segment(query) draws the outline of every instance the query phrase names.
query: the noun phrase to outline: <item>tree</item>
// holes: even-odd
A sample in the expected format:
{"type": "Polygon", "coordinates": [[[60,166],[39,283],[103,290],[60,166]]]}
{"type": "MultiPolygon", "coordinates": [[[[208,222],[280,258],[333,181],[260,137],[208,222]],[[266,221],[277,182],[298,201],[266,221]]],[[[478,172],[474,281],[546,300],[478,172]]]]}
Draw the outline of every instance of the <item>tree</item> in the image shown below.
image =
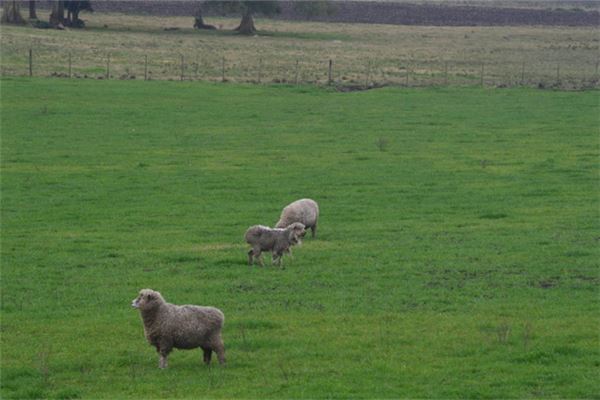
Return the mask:
{"type": "Polygon", "coordinates": [[[205,1],[203,7],[214,11],[223,15],[234,13],[242,13],[242,18],[240,24],[234,30],[241,34],[248,35],[255,34],[257,30],[254,23],[254,15],[258,13],[265,15],[271,15],[279,13],[281,10],[278,1],[205,1]]]}
{"type": "Polygon", "coordinates": [[[242,19],[239,25],[235,30],[239,33],[245,35],[252,35],[256,33],[256,29],[253,16],[257,13],[261,13],[265,15],[272,15],[282,12],[277,1],[241,1],[240,6],[242,13],[242,19]]]}
{"type": "Polygon", "coordinates": [[[3,1],[3,14],[1,20],[2,23],[15,24],[24,24],[26,23],[20,13],[20,1],[3,1]]]}
{"type": "Polygon", "coordinates": [[[205,24],[203,18],[202,14],[203,14],[202,6],[199,6],[194,16],[195,20],[194,24],[194,28],[198,29],[202,29],[215,30],[216,28],[215,26],[207,24],[205,24]]]}
{"type": "Polygon", "coordinates": [[[93,12],[90,0],[85,0],[83,1],[64,1],[66,10],[67,8],[67,12],[66,25],[73,27],[81,28],[85,26],[84,20],[79,19],[79,13],[85,10],[93,12]]]}
{"type": "Polygon", "coordinates": [[[27,3],[29,3],[29,19],[37,20],[36,7],[36,5],[35,0],[31,0],[27,3]]]}
{"type": "Polygon", "coordinates": [[[64,14],[64,1],[60,0],[53,0],[52,3],[52,7],[51,12],[49,18],[49,25],[55,28],[64,29],[64,23],[65,19],[64,14]]]}
{"type": "Polygon", "coordinates": [[[84,21],[79,19],[79,13],[85,10],[93,12],[90,0],[82,1],[54,0],[52,3],[52,7],[49,22],[50,26],[60,29],[64,29],[65,26],[76,27],[84,27],[85,25],[84,21]],[[65,19],[65,9],[67,12],[67,16],[65,19]]]}

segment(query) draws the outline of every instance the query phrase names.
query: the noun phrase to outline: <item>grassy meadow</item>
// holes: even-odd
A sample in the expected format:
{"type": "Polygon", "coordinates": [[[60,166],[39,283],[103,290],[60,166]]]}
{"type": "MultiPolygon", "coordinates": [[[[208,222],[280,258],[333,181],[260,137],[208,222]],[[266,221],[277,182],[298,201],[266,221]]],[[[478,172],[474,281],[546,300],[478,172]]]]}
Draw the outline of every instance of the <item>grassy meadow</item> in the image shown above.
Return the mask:
{"type": "Polygon", "coordinates": [[[559,92],[524,89],[383,89],[346,93],[308,86],[269,86],[157,81],[153,82],[4,78],[1,82],[2,107],[1,130],[1,397],[7,398],[599,398],[600,389],[599,305],[598,92],[559,92]],[[158,355],[144,340],[139,314],[129,306],[139,289],[147,287],[159,290],[170,303],[216,305],[226,314],[224,337],[228,361],[226,367],[202,365],[200,350],[172,352],[168,370],[158,370],[158,355]],[[248,225],[276,223],[282,206],[304,196],[320,202],[321,216],[317,239],[308,238],[284,263],[284,269],[247,267],[243,235],[248,225]]]}
{"type": "MultiPolygon", "coordinates": [[[[480,86],[483,65],[483,83],[488,86],[533,86],[572,88],[597,87],[599,82],[598,67],[599,40],[597,27],[541,26],[445,27],[279,21],[257,18],[258,36],[242,37],[231,32],[239,23],[239,18],[206,17],[206,22],[219,27],[219,31],[200,31],[193,29],[193,17],[162,17],[85,12],[80,15],[86,22],[86,29],[61,31],[37,29],[29,27],[0,26],[0,72],[5,76],[20,76],[29,74],[28,51],[33,50],[33,76],[68,76],[71,56],[71,76],[99,79],[109,74],[112,79],[144,79],[144,73],[151,80],[180,80],[183,70],[184,80],[220,81],[224,78],[231,82],[246,83],[260,80],[264,83],[281,82],[323,84],[328,81],[328,60],[333,61],[332,80],[339,86],[375,85],[432,86],[480,86]]],[[[40,9],[38,18],[47,22],[48,13],[40,9]]]]}

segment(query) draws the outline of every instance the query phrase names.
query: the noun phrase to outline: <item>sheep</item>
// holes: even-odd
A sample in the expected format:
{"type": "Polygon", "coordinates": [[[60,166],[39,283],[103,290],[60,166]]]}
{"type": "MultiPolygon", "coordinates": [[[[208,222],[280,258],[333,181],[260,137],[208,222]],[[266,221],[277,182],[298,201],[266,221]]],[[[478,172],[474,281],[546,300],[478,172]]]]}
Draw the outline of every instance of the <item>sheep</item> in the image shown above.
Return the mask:
{"type": "Polygon", "coordinates": [[[296,222],[286,227],[285,229],[279,228],[274,229],[263,225],[256,225],[249,227],[245,234],[245,241],[253,247],[248,252],[248,264],[252,265],[255,258],[259,261],[261,266],[264,266],[261,254],[264,251],[271,251],[273,255],[272,263],[281,266],[281,259],[284,252],[289,252],[291,246],[301,243],[301,239],[306,234],[305,227],[302,223],[296,222]]]}
{"type": "Polygon", "coordinates": [[[311,199],[300,199],[288,205],[284,208],[278,221],[275,226],[277,228],[284,228],[295,222],[299,222],[305,225],[305,227],[311,229],[313,239],[316,235],[317,225],[319,214],[319,208],[317,203],[311,199]]]}
{"type": "Polygon", "coordinates": [[[139,294],[132,302],[132,307],[139,309],[144,328],[144,334],[150,345],[155,346],[160,356],[159,363],[159,368],[163,369],[167,367],[167,357],[173,348],[186,349],[203,348],[203,359],[206,364],[210,364],[212,351],[216,353],[220,364],[225,364],[225,355],[221,332],[224,321],[224,315],[218,308],[192,305],[175,305],[166,302],[160,293],[151,289],[142,289],[139,294]]]}

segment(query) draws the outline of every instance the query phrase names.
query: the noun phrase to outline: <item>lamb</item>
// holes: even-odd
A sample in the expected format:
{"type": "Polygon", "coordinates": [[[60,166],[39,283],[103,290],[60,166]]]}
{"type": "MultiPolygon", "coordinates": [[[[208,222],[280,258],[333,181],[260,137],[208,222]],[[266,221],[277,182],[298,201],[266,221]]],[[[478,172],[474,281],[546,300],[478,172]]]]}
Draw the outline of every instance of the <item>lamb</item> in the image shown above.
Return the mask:
{"type": "Polygon", "coordinates": [[[295,222],[299,222],[305,225],[305,227],[311,229],[313,239],[316,235],[317,225],[319,214],[319,208],[317,203],[311,199],[300,199],[286,206],[282,212],[279,220],[275,226],[277,228],[284,228],[295,222]]]}
{"type": "Polygon", "coordinates": [[[132,307],[139,308],[144,327],[144,334],[150,345],[155,346],[160,355],[159,368],[167,368],[167,357],[173,348],[186,349],[202,348],[204,363],[210,364],[212,352],[216,352],[220,365],[225,363],[224,345],[221,336],[221,332],[224,321],[224,315],[219,309],[212,307],[205,307],[193,305],[176,305],[167,303],[159,292],[149,289],[142,289],[132,303],[132,307]]]}
{"type": "Polygon", "coordinates": [[[264,265],[261,254],[264,251],[271,251],[273,255],[272,263],[280,266],[282,257],[284,252],[289,252],[291,246],[301,243],[301,239],[306,234],[305,227],[302,223],[296,222],[284,228],[271,228],[261,225],[255,225],[250,227],[245,234],[245,241],[253,247],[248,252],[248,262],[251,266],[256,258],[262,267],[264,265]]]}

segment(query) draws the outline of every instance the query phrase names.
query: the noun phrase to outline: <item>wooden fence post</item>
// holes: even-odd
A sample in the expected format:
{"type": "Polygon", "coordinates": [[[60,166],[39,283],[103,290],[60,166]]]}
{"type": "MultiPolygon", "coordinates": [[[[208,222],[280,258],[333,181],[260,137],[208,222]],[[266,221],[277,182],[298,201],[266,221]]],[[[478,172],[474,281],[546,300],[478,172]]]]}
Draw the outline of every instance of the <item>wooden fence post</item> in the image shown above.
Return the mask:
{"type": "Polygon", "coordinates": [[[332,65],[333,63],[331,59],[329,60],[328,73],[328,85],[331,85],[332,83],[332,65]]]}
{"type": "Polygon", "coordinates": [[[106,73],[106,78],[107,80],[110,79],[110,53],[108,53],[107,56],[106,73]]]}
{"type": "Polygon", "coordinates": [[[147,71],[148,61],[148,57],[149,56],[145,55],[144,68],[144,80],[146,81],[148,78],[147,71]]]}
{"type": "Polygon", "coordinates": [[[180,80],[183,81],[184,79],[184,56],[185,55],[181,54],[181,73],[180,80]]]}
{"type": "Polygon", "coordinates": [[[69,51],[68,56],[68,77],[71,78],[72,76],[72,55],[69,51]]]}
{"type": "Polygon", "coordinates": [[[222,60],[222,82],[225,82],[225,58],[223,55],[222,60]]]}
{"type": "Polygon", "coordinates": [[[296,59],[295,74],[295,85],[298,85],[298,81],[299,67],[299,61],[300,60],[296,59]]]}
{"type": "Polygon", "coordinates": [[[560,82],[560,66],[561,65],[557,64],[556,73],[556,81],[558,85],[560,82]]]}
{"type": "Polygon", "coordinates": [[[369,86],[370,74],[371,61],[369,60],[368,60],[366,73],[365,86],[366,87],[368,87],[369,86]]]}
{"type": "Polygon", "coordinates": [[[481,71],[480,86],[484,87],[484,67],[485,65],[482,61],[481,67],[481,71]]]}
{"type": "Polygon", "coordinates": [[[406,73],[405,86],[408,87],[409,85],[409,70],[410,72],[408,65],[407,65],[406,69],[406,73]]]}
{"type": "Polygon", "coordinates": [[[444,86],[448,86],[448,63],[447,60],[444,64],[444,86]]]}
{"type": "Polygon", "coordinates": [[[259,60],[258,69],[258,73],[257,80],[259,84],[261,83],[262,65],[262,57],[260,57],[259,60]]]}
{"type": "Polygon", "coordinates": [[[30,48],[29,51],[29,76],[32,77],[33,75],[33,67],[32,52],[32,48],[30,48]]]}
{"type": "Polygon", "coordinates": [[[521,76],[521,85],[522,87],[525,83],[525,62],[522,63],[521,76]]]}

